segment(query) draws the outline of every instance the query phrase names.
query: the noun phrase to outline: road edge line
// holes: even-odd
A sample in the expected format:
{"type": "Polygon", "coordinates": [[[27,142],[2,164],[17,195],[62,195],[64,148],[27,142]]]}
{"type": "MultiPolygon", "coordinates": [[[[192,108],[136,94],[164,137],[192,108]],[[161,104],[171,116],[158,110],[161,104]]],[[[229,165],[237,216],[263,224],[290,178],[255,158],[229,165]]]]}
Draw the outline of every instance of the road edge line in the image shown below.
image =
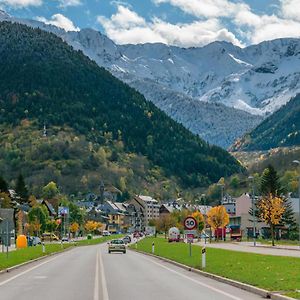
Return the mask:
{"type": "Polygon", "coordinates": [[[216,280],[220,282],[225,283],[258,295],[268,299],[281,300],[294,300],[296,299],[292,298],[276,293],[263,289],[244,283],[230,279],[217,275],[200,270],[177,262],[157,255],[138,250],[134,249],[128,248],[129,250],[149,256],[159,259],[181,268],[192,272],[212,279],[216,280]]]}

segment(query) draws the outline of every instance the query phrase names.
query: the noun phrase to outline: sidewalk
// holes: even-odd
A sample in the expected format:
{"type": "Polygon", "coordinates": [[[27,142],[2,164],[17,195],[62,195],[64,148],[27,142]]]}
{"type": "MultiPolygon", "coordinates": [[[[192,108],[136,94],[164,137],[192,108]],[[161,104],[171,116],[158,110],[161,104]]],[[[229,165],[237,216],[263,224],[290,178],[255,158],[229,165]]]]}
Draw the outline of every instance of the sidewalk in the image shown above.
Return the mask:
{"type": "Polygon", "coordinates": [[[268,255],[283,256],[295,257],[300,258],[300,247],[298,246],[288,246],[280,245],[273,247],[268,245],[264,245],[259,243],[258,242],[256,247],[253,246],[253,243],[249,242],[238,242],[228,243],[216,242],[209,244],[208,241],[205,245],[204,241],[200,241],[202,242],[196,242],[195,245],[201,246],[205,246],[208,248],[224,249],[227,250],[245,252],[260,254],[268,255]]]}

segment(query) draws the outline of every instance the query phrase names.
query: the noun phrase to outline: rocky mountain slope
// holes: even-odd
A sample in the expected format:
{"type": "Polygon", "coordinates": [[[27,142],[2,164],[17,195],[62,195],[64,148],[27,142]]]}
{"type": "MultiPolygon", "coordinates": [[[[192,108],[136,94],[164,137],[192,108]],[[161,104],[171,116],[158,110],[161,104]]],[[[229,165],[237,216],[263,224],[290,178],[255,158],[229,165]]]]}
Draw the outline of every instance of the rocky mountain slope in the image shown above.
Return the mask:
{"type": "Polygon", "coordinates": [[[277,111],[266,119],[256,128],[251,132],[240,139],[233,145],[232,150],[237,151],[268,150],[274,148],[281,147],[300,146],[300,94],[283,106],[277,111]]]}

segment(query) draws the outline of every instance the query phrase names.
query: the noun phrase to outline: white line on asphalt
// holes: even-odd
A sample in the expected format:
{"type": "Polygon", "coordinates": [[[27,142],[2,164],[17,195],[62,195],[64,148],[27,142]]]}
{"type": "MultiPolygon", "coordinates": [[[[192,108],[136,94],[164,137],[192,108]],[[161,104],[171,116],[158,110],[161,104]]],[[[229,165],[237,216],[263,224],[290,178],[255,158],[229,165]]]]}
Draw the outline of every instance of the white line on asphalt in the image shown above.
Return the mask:
{"type": "Polygon", "coordinates": [[[102,290],[102,300],[109,300],[108,292],[107,288],[106,277],[105,279],[104,267],[101,253],[99,250],[99,256],[100,272],[101,276],[102,290]]]}
{"type": "Polygon", "coordinates": [[[232,295],[225,292],[212,286],[201,282],[188,276],[174,270],[158,263],[151,259],[146,258],[144,255],[141,255],[144,259],[165,269],[182,277],[194,282],[195,283],[205,287],[223,295],[229,298],[236,300],[243,300],[243,299],[232,295]]]}
{"type": "Polygon", "coordinates": [[[53,258],[43,262],[29,269],[27,269],[27,270],[20,273],[4,281],[0,282],[0,286],[4,285],[15,279],[28,273],[40,267],[41,266],[46,264],[54,260],[63,255],[65,254],[61,254],[59,255],[58,255],[53,258]]]}
{"type": "Polygon", "coordinates": [[[97,250],[96,256],[96,260],[95,277],[94,294],[94,300],[99,300],[99,253],[97,250]]]}

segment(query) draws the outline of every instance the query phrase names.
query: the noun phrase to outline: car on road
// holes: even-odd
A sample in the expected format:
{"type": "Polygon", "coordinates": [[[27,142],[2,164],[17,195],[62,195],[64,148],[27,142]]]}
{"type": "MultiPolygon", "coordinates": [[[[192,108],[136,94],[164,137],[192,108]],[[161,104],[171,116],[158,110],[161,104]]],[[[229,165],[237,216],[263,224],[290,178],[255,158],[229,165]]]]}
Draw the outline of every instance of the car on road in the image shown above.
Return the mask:
{"type": "Polygon", "coordinates": [[[121,252],[125,254],[126,253],[126,249],[125,242],[121,239],[114,239],[116,240],[111,240],[108,244],[108,253],[117,252],[121,252]]]}
{"type": "Polygon", "coordinates": [[[131,242],[131,237],[127,235],[127,236],[124,237],[123,240],[125,244],[127,244],[131,242]]]}
{"type": "Polygon", "coordinates": [[[41,239],[43,242],[46,241],[59,241],[59,238],[53,233],[49,233],[45,232],[47,233],[43,233],[41,239]]]}
{"type": "Polygon", "coordinates": [[[108,231],[104,230],[102,234],[102,236],[109,236],[112,234],[108,231]]]}
{"type": "Polygon", "coordinates": [[[61,241],[64,242],[69,242],[69,237],[67,236],[63,236],[65,237],[62,237],[61,241]]]}

